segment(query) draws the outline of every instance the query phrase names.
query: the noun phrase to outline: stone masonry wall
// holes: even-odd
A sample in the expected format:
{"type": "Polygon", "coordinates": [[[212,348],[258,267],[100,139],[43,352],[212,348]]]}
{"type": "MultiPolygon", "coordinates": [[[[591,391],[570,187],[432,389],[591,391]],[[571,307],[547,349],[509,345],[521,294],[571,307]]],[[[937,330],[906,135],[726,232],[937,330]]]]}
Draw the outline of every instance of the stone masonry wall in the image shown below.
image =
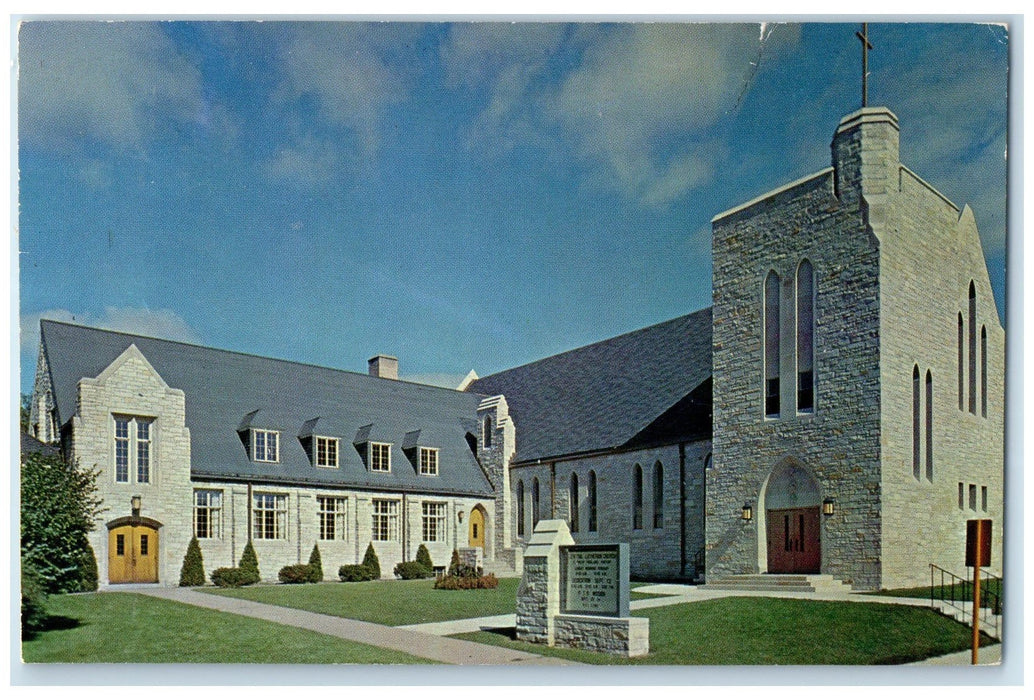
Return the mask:
{"type": "Polygon", "coordinates": [[[902,167],[886,230],[881,233],[881,357],[884,519],[883,588],[928,584],[931,563],[963,576],[966,519],[992,518],[992,571],[1002,572],[1004,372],[1004,331],[1000,325],[973,214],[967,207],[963,212],[908,170],[902,167]],[[922,434],[919,479],[913,475],[912,376],[916,365],[920,372],[922,434]],[[969,411],[969,285],[972,280],[976,293],[976,413],[969,411]],[[933,389],[932,474],[926,474],[926,373],[930,371],[933,389]],[[987,329],[987,416],[983,416],[981,396],[980,327],[987,329]],[[963,318],[962,409],[959,405],[958,314],[963,318]],[[976,498],[971,508],[969,487],[973,485],[976,498]],[[983,505],[982,488],[988,489],[987,508],[983,505]],[[959,483],[964,491],[959,505],[959,483]]]}
{"type": "Polygon", "coordinates": [[[705,458],[710,454],[710,440],[686,444],[685,449],[685,504],[684,555],[680,541],[680,452],[676,445],[562,461],[551,464],[514,466],[511,477],[511,487],[514,500],[514,531],[516,535],[518,482],[523,482],[525,503],[525,542],[533,530],[532,485],[534,477],[540,480],[541,519],[559,518],[568,522],[575,541],[580,544],[599,542],[629,542],[630,571],[633,577],[652,579],[693,578],[693,559],[704,546],[703,490],[705,458]],[[633,528],[634,467],[637,463],[643,470],[642,528],[633,528]],[[662,467],[663,487],[662,527],[654,527],[654,469],[659,462],[662,467]],[[589,473],[595,470],[597,481],[597,530],[590,531],[589,473]],[[578,476],[578,525],[572,521],[570,490],[572,473],[578,476]],[[686,572],[682,572],[682,556],[686,557],[686,572]]]}
{"type": "Polygon", "coordinates": [[[880,580],[879,381],[878,243],[865,225],[860,206],[845,207],[834,194],[834,173],[828,170],[775,192],[737,211],[715,218],[713,235],[713,284],[714,456],[706,484],[707,576],[766,572],[764,486],[776,466],[789,462],[812,474],[823,497],[834,497],[838,504],[836,515],[821,519],[822,570],[859,588],[877,588],[880,580]],[[796,409],[795,277],[798,265],[806,258],[813,264],[815,277],[815,412],[799,414],[796,409]],[[763,283],[772,269],[781,279],[781,415],[774,419],[765,417],[763,323],[763,283]],[[750,522],[740,519],[743,503],[752,503],[756,515],[750,522]]]}

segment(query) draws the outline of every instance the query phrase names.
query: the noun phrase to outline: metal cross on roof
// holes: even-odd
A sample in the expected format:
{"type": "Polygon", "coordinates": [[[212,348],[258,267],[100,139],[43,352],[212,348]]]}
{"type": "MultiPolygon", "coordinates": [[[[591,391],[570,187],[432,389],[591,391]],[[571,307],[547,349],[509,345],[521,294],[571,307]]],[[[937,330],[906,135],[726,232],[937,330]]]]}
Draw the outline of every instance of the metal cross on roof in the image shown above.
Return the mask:
{"type": "Polygon", "coordinates": [[[874,48],[868,39],[867,23],[862,23],[862,32],[856,32],[856,36],[862,43],[862,107],[867,107],[868,79],[868,51],[874,48]]]}

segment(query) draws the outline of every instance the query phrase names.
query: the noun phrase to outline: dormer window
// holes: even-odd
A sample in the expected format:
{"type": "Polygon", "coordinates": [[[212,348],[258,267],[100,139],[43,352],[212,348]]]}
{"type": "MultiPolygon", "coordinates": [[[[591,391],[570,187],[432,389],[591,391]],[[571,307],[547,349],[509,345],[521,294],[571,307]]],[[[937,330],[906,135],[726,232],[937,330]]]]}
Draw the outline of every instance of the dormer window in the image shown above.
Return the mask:
{"type": "Polygon", "coordinates": [[[279,461],[279,454],[278,449],[279,439],[279,432],[270,430],[253,429],[251,442],[252,448],[252,460],[258,462],[265,462],[274,463],[279,461]]]}
{"type": "Polygon", "coordinates": [[[338,468],[339,464],[339,438],[321,437],[318,436],[314,438],[315,444],[315,466],[322,468],[338,468]]]}
{"type": "Polygon", "coordinates": [[[419,467],[419,471],[420,475],[431,476],[438,476],[438,449],[434,448],[427,448],[421,447],[419,450],[419,456],[420,460],[419,467]]]}
{"type": "Polygon", "coordinates": [[[390,472],[390,444],[370,442],[369,445],[369,467],[371,472],[390,472]]]}

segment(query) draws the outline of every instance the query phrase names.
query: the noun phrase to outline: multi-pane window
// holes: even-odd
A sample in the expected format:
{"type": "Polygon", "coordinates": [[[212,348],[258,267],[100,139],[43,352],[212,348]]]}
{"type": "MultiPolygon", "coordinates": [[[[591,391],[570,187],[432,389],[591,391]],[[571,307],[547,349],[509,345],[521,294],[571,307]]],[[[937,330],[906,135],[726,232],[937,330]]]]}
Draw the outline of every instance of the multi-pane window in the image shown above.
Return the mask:
{"type": "Polygon", "coordinates": [[[376,472],[390,472],[390,444],[382,443],[369,443],[369,456],[370,470],[376,472]]]}
{"type": "Polygon", "coordinates": [[[372,504],[372,540],[377,541],[395,541],[399,540],[398,501],[378,499],[373,499],[372,504]]]}
{"type": "Polygon", "coordinates": [[[339,449],[339,438],[315,437],[315,451],[316,459],[315,463],[317,467],[332,468],[337,468],[339,465],[338,459],[339,449]]]}
{"type": "Polygon", "coordinates": [[[196,489],[194,493],[195,497],[193,518],[194,534],[198,539],[216,539],[220,537],[221,527],[222,492],[217,490],[196,489]]]}
{"type": "Polygon", "coordinates": [[[446,515],[446,504],[438,502],[422,502],[422,520],[421,539],[425,542],[435,542],[444,541],[446,536],[446,529],[445,525],[446,515]]]}
{"type": "Polygon", "coordinates": [[[138,417],[116,416],[114,420],[115,460],[115,481],[121,483],[129,483],[132,473],[136,483],[150,483],[152,468],[152,420],[138,417]]]}
{"type": "Polygon", "coordinates": [[[814,273],[812,265],[808,260],[803,260],[799,266],[797,276],[797,372],[798,376],[797,399],[797,411],[807,413],[814,411],[814,273]]]}
{"type": "Polygon", "coordinates": [[[269,540],[286,539],[287,533],[286,529],[287,499],[286,495],[266,493],[253,493],[253,531],[252,535],[254,539],[269,540]]]}
{"type": "Polygon", "coordinates": [[[764,387],[765,397],[765,415],[770,417],[779,416],[780,410],[780,278],[774,271],[770,271],[766,277],[764,291],[764,345],[765,383],[764,387]]]}
{"type": "Polygon", "coordinates": [[[254,429],[252,432],[252,457],[253,461],[262,462],[278,462],[278,439],[279,433],[276,431],[268,430],[254,429]]]}
{"type": "Polygon", "coordinates": [[[347,540],[347,499],[343,497],[317,496],[317,500],[319,527],[319,540],[347,540]]]}
{"type": "Polygon", "coordinates": [[[420,448],[419,453],[419,474],[429,476],[438,476],[438,450],[434,448],[420,448]]]}

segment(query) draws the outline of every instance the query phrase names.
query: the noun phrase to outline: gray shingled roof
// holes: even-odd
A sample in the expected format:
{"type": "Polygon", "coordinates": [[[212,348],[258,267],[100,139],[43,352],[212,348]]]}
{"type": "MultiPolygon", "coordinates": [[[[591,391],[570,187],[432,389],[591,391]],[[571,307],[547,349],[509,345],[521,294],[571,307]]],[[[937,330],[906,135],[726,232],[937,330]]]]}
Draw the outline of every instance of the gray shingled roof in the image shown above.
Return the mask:
{"type": "Polygon", "coordinates": [[[467,389],[484,395],[504,394],[516,427],[516,462],[526,462],[594,451],[711,436],[711,308],[475,380],[467,389]]]}
{"type": "Polygon", "coordinates": [[[361,374],[50,321],[41,322],[41,333],[61,423],[69,420],[76,409],[78,380],[97,376],[133,343],[165,381],[185,393],[186,425],[190,429],[192,472],[198,478],[244,479],[299,484],[320,484],[396,491],[491,496],[492,487],[471,451],[465,435],[476,430],[476,407],[482,397],[469,393],[361,374]],[[252,463],[238,431],[249,426],[280,430],[280,463],[252,463]],[[314,434],[341,438],[339,469],[318,469],[312,465],[299,438],[314,434]],[[373,440],[391,442],[391,473],[369,473],[354,442],[363,433],[373,440]],[[420,476],[403,447],[407,434],[419,430],[419,446],[439,448],[439,477],[420,476]]]}

